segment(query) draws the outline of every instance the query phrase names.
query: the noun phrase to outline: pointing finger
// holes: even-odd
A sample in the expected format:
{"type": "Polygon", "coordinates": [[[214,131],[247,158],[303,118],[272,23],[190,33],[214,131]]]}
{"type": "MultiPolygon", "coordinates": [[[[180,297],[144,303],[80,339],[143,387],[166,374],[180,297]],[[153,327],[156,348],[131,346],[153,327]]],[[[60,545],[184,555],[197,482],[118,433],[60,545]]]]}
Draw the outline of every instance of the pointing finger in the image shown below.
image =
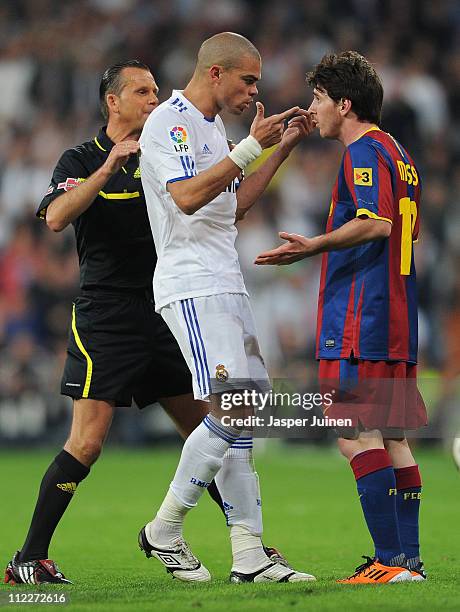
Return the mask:
{"type": "Polygon", "coordinates": [[[300,107],[296,106],[295,106],[277,115],[275,115],[277,121],[283,121],[292,115],[297,113],[300,109],[300,107]]]}
{"type": "Polygon", "coordinates": [[[297,112],[298,115],[306,116],[307,117],[312,115],[311,111],[300,108],[297,112]]]}

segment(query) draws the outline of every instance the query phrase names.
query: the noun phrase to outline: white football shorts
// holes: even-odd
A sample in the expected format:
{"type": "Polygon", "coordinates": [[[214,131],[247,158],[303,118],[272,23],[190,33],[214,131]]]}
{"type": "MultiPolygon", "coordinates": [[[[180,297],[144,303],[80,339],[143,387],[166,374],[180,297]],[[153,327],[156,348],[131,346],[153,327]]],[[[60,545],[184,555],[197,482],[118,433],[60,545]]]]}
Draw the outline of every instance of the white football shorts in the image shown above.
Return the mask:
{"type": "Polygon", "coordinates": [[[261,392],[268,392],[271,388],[269,377],[260,352],[252,310],[247,295],[243,294],[224,293],[215,295],[178,300],[162,308],[160,313],[176,339],[193,377],[194,399],[207,399],[210,394],[243,389],[254,389],[261,392]]]}

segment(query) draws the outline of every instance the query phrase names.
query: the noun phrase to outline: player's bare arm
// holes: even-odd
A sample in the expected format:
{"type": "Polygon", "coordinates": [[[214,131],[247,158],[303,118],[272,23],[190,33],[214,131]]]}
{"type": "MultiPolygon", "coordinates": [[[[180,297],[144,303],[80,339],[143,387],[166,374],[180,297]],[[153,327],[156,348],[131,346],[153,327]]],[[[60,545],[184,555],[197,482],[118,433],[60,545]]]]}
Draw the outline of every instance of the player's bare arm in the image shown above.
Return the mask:
{"type": "Polygon", "coordinates": [[[295,234],[280,232],[279,236],[287,242],[275,249],[261,253],[255,260],[255,265],[287,265],[318,254],[324,252],[354,247],[371,241],[389,238],[391,231],[391,223],[387,221],[365,217],[358,217],[329,233],[310,238],[295,234]]]}
{"type": "Polygon", "coordinates": [[[83,182],[75,188],[64,193],[50,203],[46,210],[46,222],[49,228],[56,232],[60,232],[89,208],[98,193],[110,178],[114,174],[119,171],[128,160],[130,155],[138,153],[139,147],[139,142],[132,140],[127,140],[115,144],[103,165],[83,182]]]}
{"type": "MultiPolygon", "coordinates": [[[[196,212],[211,201],[220,193],[241,173],[241,168],[230,157],[226,157],[224,160],[194,177],[187,180],[168,184],[168,189],[176,205],[186,214],[190,215],[196,212]]],[[[275,145],[281,141],[284,131],[284,121],[299,111],[299,107],[293,107],[280,114],[264,117],[264,108],[261,102],[257,102],[257,112],[250,130],[250,134],[259,144],[262,149],[275,145]]]]}
{"type": "Polygon", "coordinates": [[[290,120],[287,127],[277,148],[269,158],[255,171],[242,182],[237,192],[237,202],[236,221],[241,220],[249,210],[261,196],[271,180],[280,166],[287,158],[296,145],[312,133],[315,128],[315,123],[311,114],[307,111],[300,109],[297,116],[290,120]]]}

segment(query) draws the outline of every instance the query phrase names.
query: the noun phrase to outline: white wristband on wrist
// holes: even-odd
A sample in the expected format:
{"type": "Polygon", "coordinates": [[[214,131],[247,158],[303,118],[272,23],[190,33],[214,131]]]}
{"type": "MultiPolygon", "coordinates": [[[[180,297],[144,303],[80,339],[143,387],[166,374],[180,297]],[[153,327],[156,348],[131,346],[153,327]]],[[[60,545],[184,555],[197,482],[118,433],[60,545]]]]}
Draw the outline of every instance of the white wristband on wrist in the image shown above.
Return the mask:
{"type": "Polygon", "coordinates": [[[250,134],[249,136],[242,140],[233,149],[228,155],[237,166],[243,170],[247,165],[259,157],[262,152],[262,148],[257,140],[250,134]]]}

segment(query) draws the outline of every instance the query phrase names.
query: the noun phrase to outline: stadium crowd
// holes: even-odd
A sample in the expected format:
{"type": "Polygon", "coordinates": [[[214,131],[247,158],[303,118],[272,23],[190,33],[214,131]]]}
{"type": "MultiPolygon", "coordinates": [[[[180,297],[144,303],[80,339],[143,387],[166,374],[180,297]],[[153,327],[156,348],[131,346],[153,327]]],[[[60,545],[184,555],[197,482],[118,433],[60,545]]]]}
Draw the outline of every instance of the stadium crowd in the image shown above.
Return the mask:
{"type": "MultiPolygon", "coordinates": [[[[427,400],[441,419],[455,402],[460,371],[460,139],[460,5],[454,0],[405,0],[283,0],[248,1],[242,0],[84,0],[3,0],[0,6],[0,81],[3,85],[0,100],[0,441],[37,440],[46,432],[59,437],[71,404],[58,395],[72,300],[78,291],[78,269],[72,228],[55,235],[34,214],[48,186],[51,173],[62,151],[97,134],[101,120],[97,96],[100,77],[106,67],[122,59],[137,58],[150,65],[160,87],[160,100],[167,98],[172,88],[183,88],[192,74],[194,58],[203,38],[226,29],[244,34],[258,46],[264,62],[259,94],[268,114],[299,104],[308,109],[311,97],[304,75],[326,52],[353,48],[371,59],[382,77],[385,90],[383,127],[406,145],[414,156],[423,180],[421,239],[415,250],[420,292],[420,370],[438,378],[438,387],[427,400]]],[[[314,136],[298,148],[275,178],[263,198],[239,226],[238,248],[247,284],[251,294],[263,352],[272,376],[310,378],[315,374],[314,346],[319,257],[287,268],[257,268],[251,263],[259,252],[276,245],[278,229],[312,236],[323,229],[329,205],[330,191],[342,153],[340,147],[314,136]]],[[[236,142],[247,134],[253,112],[239,117],[225,117],[228,136],[236,142]]]]}

